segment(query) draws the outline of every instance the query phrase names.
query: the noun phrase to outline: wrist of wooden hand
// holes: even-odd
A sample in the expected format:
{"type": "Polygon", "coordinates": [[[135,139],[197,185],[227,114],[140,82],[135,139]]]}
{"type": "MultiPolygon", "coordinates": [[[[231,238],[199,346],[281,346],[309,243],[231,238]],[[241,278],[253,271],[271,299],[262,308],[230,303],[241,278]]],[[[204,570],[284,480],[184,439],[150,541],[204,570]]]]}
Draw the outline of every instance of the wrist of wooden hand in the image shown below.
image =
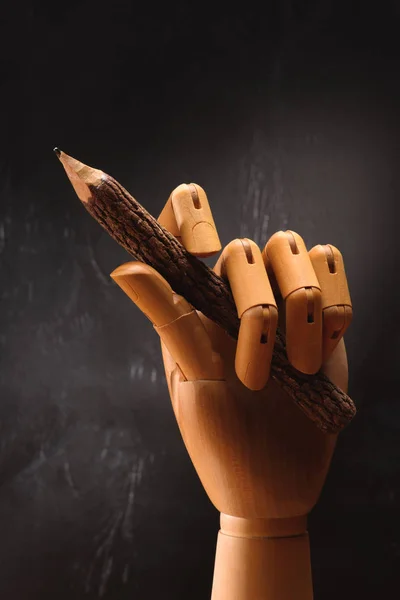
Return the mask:
{"type": "Polygon", "coordinates": [[[243,538],[269,538],[292,537],[302,535],[307,533],[307,515],[286,518],[256,519],[250,519],[231,516],[221,513],[220,518],[221,532],[226,535],[243,538]]]}
{"type": "Polygon", "coordinates": [[[308,532],[306,531],[307,521],[306,516],[283,519],[244,519],[221,514],[221,527],[218,537],[213,584],[212,600],[294,600],[312,600],[313,596],[308,532]]]}

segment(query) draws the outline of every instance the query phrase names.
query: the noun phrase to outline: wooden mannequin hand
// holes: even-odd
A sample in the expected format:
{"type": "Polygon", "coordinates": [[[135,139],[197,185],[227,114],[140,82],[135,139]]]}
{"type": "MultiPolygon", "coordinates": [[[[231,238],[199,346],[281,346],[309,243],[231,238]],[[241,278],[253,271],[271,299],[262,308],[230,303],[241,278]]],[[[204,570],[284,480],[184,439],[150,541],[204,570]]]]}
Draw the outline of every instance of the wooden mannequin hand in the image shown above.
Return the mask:
{"type": "MultiPolygon", "coordinates": [[[[161,338],[164,363],[172,404],[182,436],[197,472],[213,504],[223,513],[248,518],[281,518],[307,514],[314,505],[320,493],[331,459],[337,436],[323,433],[297,407],[282,389],[271,378],[263,390],[253,391],[242,384],[234,370],[236,342],[216,325],[173,294],[168,284],[149,266],[136,262],[124,265],[115,272],[114,278],[123,287],[127,281],[141,298],[153,302],[160,301],[160,317],[167,304],[167,294],[171,297],[169,309],[181,311],[183,306],[188,312],[156,328],[161,338]],[[174,358],[167,348],[166,343],[174,350],[174,358]]],[[[324,365],[324,370],[337,385],[346,391],[347,383],[347,362],[343,339],[324,365]]],[[[143,310],[154,318],[154,307],[143,310]]]]}
{"type": "MultiPolygon", "coordinates": [[[[286,334],[288,358],[295,367],[306,373],[314,373],[321,367],[334,383],[347,391],[347,360],[342,336],[350,321],[351,311],[341,254],[332,246],[318,246],[308,253],[300,236],[292,232],[278,232],[269,241],[262,253],[252,240],[234,240],[225,248],[214,269],[229,281],[241,321],[238,343],[229,337],[221,328],[190,306],[185,299],[173,293],[169,285],[154,269],[140,262],[127,263],[114,271],[112,277],[150,319],[161,339],[163,358],[172,405],[185,444],[195,468],[212,503],[222,514],[222,529],[228,537],[252,538],[300,537],[306,530],[306,516],[317,501],[329,467],[337,436],[320,431],[269,376],[270,362],[278,318],[286,334]]],[[[159,218],[160,222],[179,238],[189,251],[201,256],[210,255],[221,248],[204,191],[196,185],[201,207],[197,207],[191,186],[180,186],[172,194],[159,218]]],[[[216,582],[213,598],[252,598],[248,581],[241,590],[224,596],[226,584],[216,582]]],[[[308,583],[305,592],[292,597],[310,598],[308,583]]],[[[253,592],[265,594],[253,598],[269,597],[264,587],[253,592]]],[[[274,600],[289,597],[273,590],[274,600]]]]}

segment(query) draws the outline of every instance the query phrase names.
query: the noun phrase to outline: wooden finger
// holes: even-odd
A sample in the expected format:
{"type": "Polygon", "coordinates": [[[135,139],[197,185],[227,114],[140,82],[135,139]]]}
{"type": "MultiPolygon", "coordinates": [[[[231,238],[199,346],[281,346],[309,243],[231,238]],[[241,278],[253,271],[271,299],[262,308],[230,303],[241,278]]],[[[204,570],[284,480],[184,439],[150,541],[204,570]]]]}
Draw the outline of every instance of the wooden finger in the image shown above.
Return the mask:
{"type": "Polygon", "coordinates": [[[206,193],[202,187],[193,183],[179,185],[172,193],[158,218],[158,222],[180,240],[186,249],[193,255],[203,257],[210,256],[221,250],[221,245],[206,193]]]}
{"type": "Polygon", "coordinates": [[[204,379],[221,379],[223,375],[220,357],[213,351],[210,339],[197,313],[189,303],[181,296],[175,294],[168,283],[155,269],[141,262],[135,261],[121,265],[110,275],[114,280],[129,297],[153,323],[155,329],[187,380],[204,379]]]}
{"type": "Polygon", "coordinates": [[[323,361],[327,360],[340,341],[349,326],[351,322],[353,313],[350,295],[344,265],[343,258],[339,250],[335,247],[331,245],[318,245],[311,249],[309,253],[312,264],[321,288],[322,300],[323,322],[323,361]]]}
{"type": "Polygon", "coordinates": [[[303,239],[296,233],[292,231],[280,231],[273,235],[266,245],[263,252],[267,259],[269,265],[273,270],[284,304],[285,314],[286,346],[288,358],[294,367],[300,371],[309,374],[314,374],[320,369],[322,362],[322,303],[320,286],[305,245],[303,239]]]}
{"type": "Polygon", "coordinates": [[[240,320],[240,325],[235,358],[235,370],[238,377],[249,389],[256,390],[262,389],[268,381],[275,338],[278,317],[278,313],[275,301],[264,265],[260,250],[253,241],[246,239],[236,239],[226,246],[215,266],[215,272],[228,280],[235,302],[240,320]]]}

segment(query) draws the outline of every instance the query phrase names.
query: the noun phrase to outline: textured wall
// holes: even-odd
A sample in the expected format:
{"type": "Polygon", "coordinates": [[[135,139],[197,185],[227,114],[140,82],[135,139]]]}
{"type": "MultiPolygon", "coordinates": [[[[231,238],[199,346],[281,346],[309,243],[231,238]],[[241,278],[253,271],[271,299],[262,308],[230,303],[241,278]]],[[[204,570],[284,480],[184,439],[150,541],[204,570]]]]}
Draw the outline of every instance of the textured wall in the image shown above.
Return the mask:
{"type": "Polygon", "coordinates": [[[309,248],[318,243],[334,243],[344,255],[356,317],[347,337],[351,373],[350,392],[360,408],[356,421],[342,434],[325,489],[310,522],[316,600],[371,598],[390,592],[400,560],[400,408],[397,391],[398,325],[398,257],[395,213],[399,195],[398,166],[399,112],[398,3],[380,3],[370,9],[358,2],[270,2],[259,12],[246,5],[246,12],[220,12],[188,3],[137,8],[136,3],[92,1],[39,5],[28,1],[7,7],[0,25],[2,106],[0,237],[0,596],[10,600],[57,599],[208,598],[211,583],[218,516],[203,492],[181,442],[168,397],[157,338],[147,320],[110,280],[108,274],[128,257],[83,210],[51,149],[56,146],[117,178],[156,216],[174,187],[192,180],[206,188],[223,245],[238,236],[249,236],[262,246],[274,231],[288,227],[302,234],[309,248]]]}

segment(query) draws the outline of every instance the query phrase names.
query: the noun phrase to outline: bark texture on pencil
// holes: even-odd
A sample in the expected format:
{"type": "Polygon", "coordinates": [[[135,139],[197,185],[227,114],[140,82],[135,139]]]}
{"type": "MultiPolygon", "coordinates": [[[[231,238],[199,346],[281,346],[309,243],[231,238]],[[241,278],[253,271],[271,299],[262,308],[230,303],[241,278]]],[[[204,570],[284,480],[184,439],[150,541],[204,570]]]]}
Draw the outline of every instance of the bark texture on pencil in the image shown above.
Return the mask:
{"type": "MultiPolygon", "coordinates": [[[[194,307],[222,327],[232,338],[238,339],[239,320],[231,291],[226,282],[201,261],[189,253],[175,237],[158,223],[115,179],[101,171],[87,166],[57,149],[57,153],[78,196],[88,211],[111,236],[136,259],[153,267],[166,279],[174,291],[184,297],[194,307]]],[[[349,396],[336,386],[321,372],[311,376],[300,373],[289,362],[286,355],[284,337],[278,329],[271,367],[271,375],[288,394],[297,405],[319,428],[327,433],[337,433],[351,421],[356,411],[354,403],[349,396]]]]}

